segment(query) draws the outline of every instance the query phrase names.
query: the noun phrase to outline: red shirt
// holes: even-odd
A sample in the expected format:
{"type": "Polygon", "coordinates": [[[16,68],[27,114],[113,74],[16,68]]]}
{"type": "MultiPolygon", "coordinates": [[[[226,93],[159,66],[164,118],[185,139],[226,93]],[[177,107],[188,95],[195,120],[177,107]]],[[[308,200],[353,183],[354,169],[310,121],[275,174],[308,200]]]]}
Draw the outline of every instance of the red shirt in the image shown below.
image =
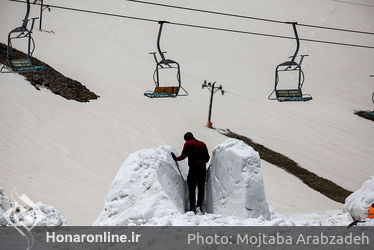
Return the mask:
{"type": "Polygon", "coordinates": [[[208,162],[210,158],[206,144],[202,142],[195,139],[191,139],[191,140],[186,141],[182,152],[180,156],[175,159],[178,161],[184,160],[187,156],[188,158],[188,163],[189,167],[200,166],[204,166],[208,162]]]}

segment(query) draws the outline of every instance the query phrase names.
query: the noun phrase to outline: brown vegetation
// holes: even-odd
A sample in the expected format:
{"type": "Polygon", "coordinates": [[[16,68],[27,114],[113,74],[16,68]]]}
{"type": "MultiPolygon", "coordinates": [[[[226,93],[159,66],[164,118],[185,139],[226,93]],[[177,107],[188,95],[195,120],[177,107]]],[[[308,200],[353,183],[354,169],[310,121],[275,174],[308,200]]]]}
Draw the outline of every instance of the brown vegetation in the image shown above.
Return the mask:
{"type": "MultiPolygon", "coordinates": [[[[57,71],[47,64],[35,58],[32,58],[32,65],[44,66],[44,68],[39,71],[35,72],[16,72],[22,75],[38,90],[43,87],[49,89],[53,93],[61,96],[69,100],[74,100],[80,102],[88,102],[91,100],[99,98],[99,96],[92,92],[79,82],[70,78],[66,77],[57,71]]],[[[7,63],[7,45],[0,43],[0,63],[9,66],[7,63]]],[[[26,54],[15,49],[13,49],[13,53],[15,57],[20,58],[27,58],[26,54]]]]}

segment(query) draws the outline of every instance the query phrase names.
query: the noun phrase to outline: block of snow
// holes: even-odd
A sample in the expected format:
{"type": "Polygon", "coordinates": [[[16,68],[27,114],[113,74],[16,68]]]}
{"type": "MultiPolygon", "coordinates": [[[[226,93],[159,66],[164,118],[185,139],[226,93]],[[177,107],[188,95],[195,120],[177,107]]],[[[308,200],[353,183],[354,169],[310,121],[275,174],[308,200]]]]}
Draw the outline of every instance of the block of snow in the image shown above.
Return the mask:
{"type": "MultiPolygon", "coordinates": [[[[32,204],[26,204],[20,199],[20,201],[13,201],[6,196],[3,192],[4,190],[0,188],[2,190],[0,193],[0,226],[10,225],[25,226],[30,228],[34,226],[66,226],[67,224],[66,220],[60,213],[57,209],[51,206],[38,202],[34,203],[30,200],[32,204]],[[8,219],[5,218],[6,215],[8,219]]],[[[14,197],[20,198],[15,191],[16,190],[12,190],[14,197]]]]}
{"type": "Polygon", "coordinates": [[[374,176],[371,176],[362,186],[362,187],[347,197],[344,204],[343,209],[344,212],[349,212],[352,217],[353,218],[357,220],[363,220],[367,218],[368,216],[368,210],[370,206],[374,203],[374,176]]]}
{"type": "Polygon", "coordinates": [[[125,161],[120,168],[112,183],[110,188],[106,195],[104,209],[94,223],[94,225],[119,226],[122,225],[138,225],[147,223],[152,218],[177,215],[185,212],[186,200],[187,196],[186,192],[187,188],[185,183],[178,171],[174,161],[171,156],[172,148],[167,146],[162,146],[155,149],[141,150],[131,154],[125,161]]]}
{"type": "Polygon", "coordinates": [[[8,223],[5,217],[3,216],[6,211],[12,207],[12,204],[9,198],[4,194],[3,195],[4,190],[1,186],[0,189],[0,226],[8,225],[6,224],[8,223]]]}
{"type": "Polygon", "coordinates": [[[236,216],[244,218],[257,218],[261,216],[265,219],[270,219],[270,214],[268,205],[266,201],[260,159],[259,154],[251,147],[239,140],[235,139],[227,139],[224,143],[217,146],[213,149],[211,164],[208,172],[207,191],[206,199],[207,207],[207,211],[210,213],[220,214],[228,216],[236,216]]]}

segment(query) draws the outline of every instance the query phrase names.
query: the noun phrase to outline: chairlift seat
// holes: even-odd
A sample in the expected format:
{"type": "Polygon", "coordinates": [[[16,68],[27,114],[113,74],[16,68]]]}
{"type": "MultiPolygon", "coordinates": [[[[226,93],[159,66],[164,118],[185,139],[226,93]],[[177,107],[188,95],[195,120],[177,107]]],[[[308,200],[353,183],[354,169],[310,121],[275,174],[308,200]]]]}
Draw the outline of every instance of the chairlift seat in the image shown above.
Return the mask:
{"type": "Polygon", "coordinates": [[[172,86],[162,87],[156,86],[153,92],[149,91],[145,92],[144,95],[151,98],[156,97],[176,97],[178,94],[180,88],[177,86],[172,86]]]}
{"type": "Polygon", "coordinates": [[[276,97],[278,100],[279,101],[307,101],[312,100],[312,97],[309,95],[303,95],[301,89],[283,89],[281,90],[275,90],[276,97]]]}
{"type": "Polygon", "coordinates": [[[16,68],[31,68],[32,66],[31,61],[28,59],[20,59],[18,60],[12,60],[10,61],[11,65],[15,66],[13,67],[16,68]]]}
{"type": "Polygon", "coordinates": [[[32,18],[31,28],[27,28],[29,20],[30,8],[30,0],[26,0],[26,12],[25,16],[23,20],[22,26],[16,28],[12,30],[8,33],[8,42],[6,58],[6,62],[3,67],[0,68],[0,73],[25,72],[34,72],[39,70],[45,68],[45,66],[33,66],[31,62],[32,55],[36,46],[32,37],[32,32],[34,25],[34,23],[37,18],[32,18]],[[24,39],[25,37],[28,41],[27,50],[27,55],[20,59],[16,55],[15,57],[12,44],[12,40],[20,39],[24,39]],[[5,65],[10,65],[10,69],[8,66],[5,65]]]}
{"type": "Polygon", "coordinates": [[[308,94],[302,94],[302,87],[305,79],[304,74],[301,68],[301,65],[305,56],[308,55],[301,55],[301,58],[298,64],[295,60],[297,57],[300,45],[300,39],[299,39],[296,26],[298,24],[295,22],[291,22],[296,40],[296,49],[294,53],[291,57],[291,60],[284,62],[278,65],[275,70],[275,84],[274,89],[268,97],[269,100],[277,100],[281,102],[284,101],[307,101],[312,100],[312,96],[308,94]],[[279,80],[280,80],[279,76],[280,72],[298,72],[297,89],[278,89],[279,80]],[[272,96],[275,92],[275,97],[272,96]]]}
{"type": "Polygon", "coordinates": [[[374,111],[366,111],[362,113],[366,114],[365,115],[374,117],[374,111]]]}
{"type": "Polygon", "coordinates": [[[10,64],[12,65],[12,69],[15,71],[36,71],[41,69],[45,67],[43,66],[33,66],[30,60],[31,59],[17,59],[15,60],[10,60],[10,64]]]}

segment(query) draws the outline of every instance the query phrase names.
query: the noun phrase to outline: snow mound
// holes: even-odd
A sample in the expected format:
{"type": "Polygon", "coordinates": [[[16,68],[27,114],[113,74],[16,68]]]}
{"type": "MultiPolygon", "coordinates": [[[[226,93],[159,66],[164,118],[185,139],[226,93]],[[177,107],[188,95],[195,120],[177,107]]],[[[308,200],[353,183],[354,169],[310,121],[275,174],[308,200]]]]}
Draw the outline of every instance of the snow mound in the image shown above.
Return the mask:
{"type": "Polygon", "coordinates": [[[362,187],[347,197],[344,204],[343,209],[344,212],[349,212],[352,217],[356,220],[364,220],[367,218],[368,214],[368,210],[370,206],[374,203],[374,176],[371,176],[362,186],[362,187]]]}
{"type": "Polygon", "coordinates": [[[6,224],[8,223],[4,215],[5,211],[6,211],[12,207],[12,204],[10,200],[7,196],[3,194],[4,190],[1,186],[0,189],[0,226],[8,225],[6,224]]]}
{"type": "Polygon", "coordinates": [[[15,201],[13,203],[4,193],[4,189],[0,187],[0,226],[11,225],[31,227],[36,226],[66,226],[67,224],[66,220],[60,213],[57,209],[51,206],[44,204],[40,202],[37,202],[32,205],[22,205],[23,201],[19,203],[15,201]],[[5,216],[10,219],[8,221],[5,216]]]}
{"type": "Polygon", "coordinates": [[[168,146],[162,146],[154,149],[141,150],[131,154],[122,165],[112,183],[105,200],[104,209],[94,223],[94,225],[112,226],[133,225],[140,225],[145,224],[153,218],[158,218],[168,216],[176,216],[184,213],[187,199],[186,188],[185,182],[182,178],[177,169],[174,161],[171,156],[172,147],[168,146]]]}
{"type": "Polygon", "coordinates": [[[242,141],[235,139],[227,139],[224,143],[219,145],[214,148],[210,168],[208,172],[207,191],[207,210],[209,213],[220,214],[227,216],[234,216],[244,218],[257,218],[262,216],[266,220],[270,219],[270,214],[268,205],[266,201],[260,159],[259,154],[251,147],[246,144],[242,141]]]}

